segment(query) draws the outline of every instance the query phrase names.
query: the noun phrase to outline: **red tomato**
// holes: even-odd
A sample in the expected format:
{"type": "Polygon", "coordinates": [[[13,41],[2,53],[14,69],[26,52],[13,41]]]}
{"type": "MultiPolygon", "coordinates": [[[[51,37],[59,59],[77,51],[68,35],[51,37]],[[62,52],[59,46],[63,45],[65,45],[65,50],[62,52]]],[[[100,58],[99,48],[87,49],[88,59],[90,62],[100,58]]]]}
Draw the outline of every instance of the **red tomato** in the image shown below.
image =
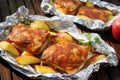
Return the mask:
{"type": "Polygon", "coordinates": [[[115,39],[116,40],[120,42],[120,17],[119,17],[115,20],[114,21],[112,25],[112,34],[115,39]]]}

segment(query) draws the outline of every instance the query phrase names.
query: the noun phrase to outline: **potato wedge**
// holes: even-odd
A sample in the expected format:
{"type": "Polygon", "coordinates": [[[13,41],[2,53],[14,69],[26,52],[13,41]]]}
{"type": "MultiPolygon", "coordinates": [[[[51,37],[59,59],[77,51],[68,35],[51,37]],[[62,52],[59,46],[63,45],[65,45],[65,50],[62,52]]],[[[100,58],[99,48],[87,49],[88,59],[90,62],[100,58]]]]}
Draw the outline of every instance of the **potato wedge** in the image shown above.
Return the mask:
{"type": "Polygon", "coordinates": [[[10,43],[6,41],[2,41],[1,43],[0,41],[0,48],[4,50],[8,51],[11,56],[16,57],[20,55],[19,51],[10,43]]]}
{"type": "Polygon", "coordinates": [[[48,66],[36,65],[35,64],[35,69],[37,72],[46,73],[57,73],[57,71],[55,69],[48,66]]]}
{"type": "Polygon", "coordinates": [[[39,28],[44,30],[48,30],[49,32],[50,29],[46,23],[44,21],[40,20],[37,20],[33,21],[30,25],[30,27],[35,28],[39,28]]]}
{"type": "Polygon", "coordinates": [[[22,55],[16,58],[16,62],[22,65],[26,65],[38,63],[40,62],[40,59],[36,57],[29,53],[29,52],[26,51],[22,53],[22,55]]]}

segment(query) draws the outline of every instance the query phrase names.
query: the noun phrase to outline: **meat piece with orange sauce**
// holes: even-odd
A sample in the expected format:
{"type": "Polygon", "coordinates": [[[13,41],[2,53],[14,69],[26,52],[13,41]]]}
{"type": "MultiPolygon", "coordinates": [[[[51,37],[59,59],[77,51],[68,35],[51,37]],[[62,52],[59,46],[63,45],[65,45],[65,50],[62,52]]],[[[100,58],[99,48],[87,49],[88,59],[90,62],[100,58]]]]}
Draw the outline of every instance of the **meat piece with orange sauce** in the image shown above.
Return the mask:
{"type": "Polygon", "coordinates": [[[81,4],[82,6],[82,3],[78,0],[54,0],[54,5],[56,9],[65,14],[69,14],[74,15],[76,14],[78,9],[81,4]]]}
{"type": "Polygon", "coordinates": [[[48,31],[43,30],[29,27],[30,26],[15,26],[12,30],[8,37],[7,36],[6,41],[10,42],[11,43],[22,52],[23,51],[27,51],[33,54],[34,55],[40,55],[40,54],[47,46],[49,42],[50,38],[50,33],[49,35],[48,31]]]}
{"type": "Polygon", "coordinates": [[[62,42],[55,44],[54,44],[48,47],[42,54],[41,61],[42,61],[46,64],[50,66],[52,66],[65,72],[69,74],[75,73],[79,71],[84,65],[86,61],[87,56],[89,51],[89,46],[82,46],[72,42],[68,42],[64,41],[66,42],[62,42]]]}
{"type": "Polygon", "coordinates": [[[80,7],[79,11],[77,15],[77,16],[82,15],[87,17],[91,19],[97,19],[101,20],[105,22],[107,22],[109,15],[109,14],[105,12],[105,10],[98,8],[93,7],[83,6],[84,7],[80,7]]]}

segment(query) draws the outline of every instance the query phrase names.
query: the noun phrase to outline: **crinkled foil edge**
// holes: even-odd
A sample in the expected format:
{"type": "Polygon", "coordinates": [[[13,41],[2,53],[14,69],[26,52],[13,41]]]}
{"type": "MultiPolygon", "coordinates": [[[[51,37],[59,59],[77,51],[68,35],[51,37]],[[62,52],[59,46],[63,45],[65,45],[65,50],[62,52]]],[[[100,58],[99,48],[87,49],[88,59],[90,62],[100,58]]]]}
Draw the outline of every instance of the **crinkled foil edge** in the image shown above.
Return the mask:
{"type": "MultiPolygon", "coordinates": [[[[112,11],[118,12],[114,17],[113,19],[107,22],[103,22],[102,20],[95,19],[97,20],[93,19],[95,20],[92,19],[88,20],[81,18],[79,18],[73,15],[66,15],[57,11],[54,6],[50,5],[49,1],[51,0],[42,0],[41,4],[40,5],[40,6],[44,13],[54,15],[56,15],[70,20],[81,25],[82,25],[91,30],[97,31],[101,31],[108,30],[111,26],[114,20],[119,16],[120,16],[120,6],[117,6],[113,4],[103,1],[99,0],[89,0],[89,1],[95,5],[96,5],[102,8],[105,8],[112,11]]],[[[80,1],[85,2],[88,0],[80,0],[80,1]]],[[[79,27],[81,27],[80,25],[79,27]]]]}
{"type": "MultiPolygon", "coordinates": [[[[96,51],[107,55],[107,57],[100,60],[95,63],[90,65],[86,68],[82,70],[75,74],[70,75],[66,74],[57,73],[55,74],[47,74],[37,73],[32,67],[28,65],[29,66],[20,65],[17,63],[16,62],[14,58],[10,56],[7,52],[1,49],[0,50],[0,57],[5,60],[10,64],[12,68],[25,75],[33,79],[40,79],[45,80],[49,79],[58,80],[88,80],[88,79],[93,72],[98,71],[101,65],[105,64],[111,66],[117,66],[118,62],[118,58],[117,58],[115,50],[112,47],[105,43],[97,33],[91,33],[89,34],[93,37],[90,40],[91,41],[91,45],[96,48],[96,51]],[[99,43],[95,43],[95,38],[97,38],[99,39],[99,43]]],[[[6,17],[6,18],[5,22],[1,22],[0,25],[0,32],[1,30],[0,36],[0,40],[4,40],[3,38],[7,36],[9,33],[10,28],[8,28],[7,27],[9,27],[15,25],[20,22],[31,19],[32,20],[43,20],[47,22],[50,27],[61,31],[67,32],[71,35],[77,40],[82,40],[86,42],[88,41],[88,40],[85,36],[86,33],[82,33],[78,31],[78,30],[74,24],[73,22],[67,20],[56,16],[57,17],[48,18],[44,16],[36,15],[29,15],[29,10],[23,6],[19,7],[17,12],[12,15],[6,17]],[[9,32],[5,33],[6,31],[5,32],[6,27],[9,30],[7,31],[9,32]]]]}

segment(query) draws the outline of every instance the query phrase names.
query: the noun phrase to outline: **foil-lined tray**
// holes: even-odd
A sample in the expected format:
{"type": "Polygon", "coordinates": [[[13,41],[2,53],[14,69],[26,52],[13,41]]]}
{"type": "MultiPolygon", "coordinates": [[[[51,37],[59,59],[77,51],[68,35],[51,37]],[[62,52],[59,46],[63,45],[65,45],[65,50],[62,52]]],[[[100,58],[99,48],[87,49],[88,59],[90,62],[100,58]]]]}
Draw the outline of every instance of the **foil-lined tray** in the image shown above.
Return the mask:
{"type": "Polygon", "coordinates": [[[22,65],[20,65],[14,60],[16,59],[12,57],[8,54],[9,53],[1,49],[0,50],[0,57],[5,60],[10,64],[12,68],[25,75],[33,79],[38,79],[47,80],[51,79],[52,80],[88,80],[90,76],[94,72],[99,70],[100,66],[117,66],[118,62],[118,58],[117,58],[115,50],[109,45],[102,40],[100,36],[97,33],[81,33],[74,24],[74,23],[63,18],[57,17],[58,16],[50,18],[38,15],[29,15],[29,10],[23,6],[19,7],[17,12],[9,16],[7,16],[5,22],[1,22],[0,25],[0,41],[4,40],[5,39],[8,34],[9,36],[10,30],[13,28],[11,27],[21,22],[28,24],[32,20],[42,20],[46,22],[49,26],[49,27],[58,31],[61,31],[69,33],[72,36],[81,43],[88,44],[86,43],[91,43],[91,46],[96,50],[93,50],[102,54],[106,54],[107,56],[104,58],[100,60],[99,60],[93,64],[92,64],[85,68],[79,71],[78,73],[74,74],[66,74],[59,73],[51,74],[53,73],[45,74],[36,72],[30,65],[26,66],[22,65]],[[89,34],[89,38],[88,38],[87,34],[88,35],[89,34]]]}
{"type": "MultiPolygon", "coordinates": [[[[70,20],[74,22],[84,26],[89,29],[95,31],[101,31],[108,30],[111,26],[113,22],[116,18],[120,16],[120,6],[117,6],[113,4],[103,1],[99,0],[80,0],[81,2],[85,2],[89,1],[90,2],[96,6],[101,7],[99,8],[104,8],[114,12],[116,12],[116,14],[110,21],[106,22],[103,21],[98,19],[87,19],[79,18],[74,15],[70,15],[66,14],[66,15],[58,11],[54,6],[55,5],[51,5],[51,1],[53,0],[42,0],[42,2],[40,6],[44,13],[53,15],[62,17],[70,20]]],[[[81,27],[80,25],[79,27],[81,27]]]]}

